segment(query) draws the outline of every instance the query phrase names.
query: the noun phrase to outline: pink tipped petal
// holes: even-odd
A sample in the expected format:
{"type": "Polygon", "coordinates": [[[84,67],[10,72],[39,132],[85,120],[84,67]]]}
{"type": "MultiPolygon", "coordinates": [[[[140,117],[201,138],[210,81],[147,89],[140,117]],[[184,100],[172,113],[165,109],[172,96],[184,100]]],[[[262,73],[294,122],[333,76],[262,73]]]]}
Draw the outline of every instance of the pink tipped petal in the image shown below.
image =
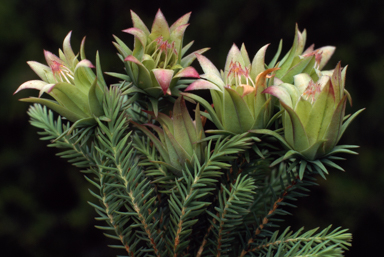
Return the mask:
{"type": "Polygon", "coordinates": [[[314,46],[316,45],[313,44],[309,46],[302,54],[303,55],[309,54],[313,52],[314,50],[314,46]]]}
{"type": "MultiPolygon", "coordinates": [[[[210,49],[211,48],[204,48],[193,52],[185,57],[181,59],[181,64],[183,67],[187,67],[187,66],[191,65],[191,64],[196,58],[197,57],[196,54],[202,54],[210,49]]],[[[183,47],[183,51],[184,53],[184,49],[183,47]]],[[[187,51],[186,49],[185,51],[187,51]]]]}
{"type": "Polygon", "coordinates": [[[95,68],[95,67],[89,60],[85,59],[81,61],[77,64],[76,68],[79,67],[84,67],[95,68]]]}
{"type": "Polygon", "coordinates": [[[133,27],[134,28],[129,28],[125,30],[122,31],[128,33],[132,35],[133,35],[138,38],[144,48],[147,44],[147,37],[145,33],[141,29],[133,27]]]}
{"type": "Polygon", "coordinates": [[[329,83],[330,79],[330,77],[328,76],[323,76],[321,77],[320,77],[316,83],[320,85],[320,89],[323,90],[324,87],[329,83]]]}
{"type": "Polygon", "coordinates": [[[166,40],[168,40],[169,36],[170,33],[168,24],[163,14],[160,9],[159,9],[156,15],[152,26],[151,33],[154,37],[155,38],[161,36],[166,40]]]}
{"type": "Polygon", "coordinates": [[[192,12],[190,12],[186,14],[181,17],[175,22],[171,25],[170,30],[171,32],[176,29],[176,28],[180,26],[188,23],[191,13],[192,12]]]}
{"type": "Polygon", "coordinates": [[[30,67],[43,81],[48,82],[49,82],[49,77],[48,79],[47,75],[52,72],[50,67],[47,66],[38,62],[34,61],[28,61],[27,63],[30,67]]]}
{"type": "Polygon", "coordinates": [[[142,65],[142,64],[137,58],[132,55],[127,56],[124,60],[125,61],[133,62],[134,63],[138,65],[142,65]]]}
{"type": "Polygon", "coordinates": [[[185,90],[186,91],[196,90],[207,89],[213,89],[221,92],[220,88],[214,84],[208,81],[204,80],[197,80],[188,86],[185,90]]]}
{"type": "Polygon", "coordinates": [[[320,54],[321,52],[321,60],[319,66],[320,71],[327,63],[330,59],[335,51],[336,47],[332,46],[325,46],[318,49],[317,50],[320,54]]]}
{"type": "Polygon", "coordinates": [[[45,50],[44,49],[44,54],[47,64],[52,68],[53,65],[54,67],[56,63],[57,64],[64,65],[64,62],[58,57],[54,54],[49,51],[45,50]]]}
{"type": "Polygon", "coordinates": [[[216,76],[215,74],[209,73],[208,74],[204,74],[200,76],[200,77],[209,81],[218,86],[221,90],[222,91],[223,91],[225,86],[226,86],[225,82],[223,81],[221,77],[216,76]]]}
{"type": "Polygon", "coordinates": [[[76,59],[76,56],[73,51],[71,47],[70,41],[71,37],[72,31],[70,31],[65,38],[63,44],[63,51],[65,56],[68,63],[73,63],[73,60],[76,59]]]}
{"type": "Polygon", "coordinates": [[[334,70],[331,78],[331,82],[334,90],[335,97],[335,101],[338,102],[341,100],[344,94],[344,85],[342,81],[342,77],[341,64],[339,61],[338,63],[334,70]]]}
{"type": "Polygon", "coordinates": [[[242,57],[245,63],[244,63],[247,68],[250,64],[251,64],[249,56],[244,43],[242,43],[240,50],[242,57]]]}
{"type": "Polygon", "coordinates": [[[169,88],[171,81],[173,77],[174,72],[173,70],[163,69],[153,69],[152,71],[157,81],[162,89],[164,93],[164,95],[169,94],[169,88]]]}
{"type": "Polygon", "coordinates": [[[252,62],[251,71],[251,78],[253,78],[265,70],[265,56],[267,48],[270,45],[268,44],[258,50],[258,51],[254,57],[252,62]]]}
{"type": "Polygon", "coordinates": [[[85,43],[86,37],[84,36],[81,42],[80,49],[80,55],[81,59],[86,59],[85,52],[84,47],[85,49],[85,43]]]}
{"type": "Polygon", "coordinates": [[[185,77],[196,78],[200,78],[199,74],[198,73],[193,67],[189,66],[190,67],[187,67],[181,70],[174,76],[175,78],[178,77],[178,78],[185,77]]]}
{"type": "Polygon", "coordinates": [[[231,62],[232,63],[239,62],[242,67],[245,67],[245,64],[241,54],[241,52],[238,47],[234,44],[233,44],[229,52],[228,53],[225,65],[225,73],[227,73],[230,69],[231,62]]]}
{"type": "Polygon", "coordinates": [[[209,59],[204,56],[200,54],[197,53],[195,54],[205,74],[209,74],[211,73],[215,75],[220,78],[221,76],[220,72],[219,71],[213,64],[209,59]]]}
{"type": "Polygon", "coordinates": [[[48,83],[45,82],[40,80],[30,80],[32,81],[28,81],[19,86],[17,90],[13,93],[15,94],[24,89],[32,89],[41,90],[44,86],[48,84],[48,83]]]}
{"type": "Polygon", "coordinates": [[[280,86],[269,86],[271,87],[267,87],[262,93],[267,93],[272,95],[276,97],[282,102],[291,108],[293,108],[292,106],[292,102],[291,98],[289,94],[285,89],[280,86]]]}
{"type": "Polygon", "coordinates": [[[39,94],[39,96],[40,98],[43,93],[50,93],[55,86],[57,84],[48,84],[44,86],[43,87],[40,91],[39,94]]]}
{"type": "Polygon", "coordinates": [[[274,80],[273,79],[274,83],[273,85],[278,86],[282,84],[284,82],[278,78],[275,77],[273,78],[274,80]]]}
{"type": "Polygon", "coordinates": [[[143,31],[146,35],[149,35],[150,33],[147,27],[137,14],[131,10],[131,14],[133,25],[134,27],[139,29],[143,31]]]}
{"type": "Polygon", "coordinates": [[[175,46],[178,52],[181,50],[181,46],[182,40],[183,39],[186,28],[190,25],[189,24],[185,24],[178,27],[174,30],[171,32],[170,36],[170,40],[176,43],[176,46],[175,46]]]}
{"type": "Polygon", "coordinates": [[[306,40],[306,31],[304,28],[303,32],[300,32],[297,24],[296,23],[297,33],[297,45],[296,54],[298,55],[302,54],[303,51],[305,46],[306,40]]]}

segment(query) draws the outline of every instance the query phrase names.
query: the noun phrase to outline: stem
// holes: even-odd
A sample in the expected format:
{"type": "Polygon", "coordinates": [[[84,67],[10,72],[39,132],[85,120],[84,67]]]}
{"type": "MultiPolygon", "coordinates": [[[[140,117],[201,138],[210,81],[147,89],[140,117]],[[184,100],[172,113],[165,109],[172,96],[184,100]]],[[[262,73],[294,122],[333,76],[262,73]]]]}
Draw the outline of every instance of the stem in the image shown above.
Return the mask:
{"type": "MultiPolygon", "coordinates": [[[[156,256],[160,257],[159,250],[157,249],[157,245],[150,230],[149,225],[146,221],[146,219],[143,215],[140,207],[137,203],[134,192],[131,190],[126,192],[131,199],[131,203],[132,201],[133,208],[138,215],[139,219],[142,224],[150,242],[155,252],[156,256]]],[[[128,184],[130,183],[129,182],[124,174],[124,172],[123,168],[116,158],[113,159],[115,165],[118,170],[118,174],[123,181],[124,182],[124,186],[126,189],[129,188],[128,184]]],[[[119,156],[118,155],[116,146],[112,146],[112,149],[113,157],[119,156]]],[[[150,215],[151,210],[149,208],[148,211],[150,215]]],[[[113,132],[112,134],[111,138],[113,138],[113,132]]]]}
{"type": "Polygon", "coordinates": [[[154,240],[148,225],[145,218],[141,212],[141,210],[139,206],[137,205],[136,200],[134,196],[134,192],[132,190],[128,192],[127,192],[129,196],[131,199],[133,206],[134,209],[138,215],[139,219],[143,225],[146,233],[155,252],[156,256],[160,257],[159,251],[157,248],[157,246],[155,240],[154,240]]]}
{"type": "MultiPolygon", "coordinates": [[[[207,242],[207,238],[210,232],[213,227],[213,223],[208,229],[206,234],[204,236],[203,241],[197,253],[196,257],[201,257],[201,255],[203,252],[205,246],[207,242]]],[[[214,224],[216,223],[216,219],[212,219],[214,224]]]]}
{"type": "Polygon", "coordinates": [[[134,253],[130,250],[130,246],[124,242],[124,236],[121,232],[119,228],[119,226],[117,226],[115,220],[114,222],[114,218],[113,214],[110,213],[109,209],[109,205],[106,201],[106,196],[104,193],[102,200],[103,198],[103,205],[105,206],[105,210],[107,214],[111,225],[113,225],[115,232],[118,236],[119,237],[122,244],[127,252],[129,256],[134,257],[134,253]]]}
{"type": "Polygon", "coordinates": [[[199,189],[194,186],[200,181],[200,180],[203,173],[203,170],[201,173],[197,174],[189,188],[189,191],[184,200],[182,204],[183,204],[183,206],[181,210],[181,215],[177,216],[179,217],[179,221],[177,226],[178,228],[176,232],[174,245],[173,249],[174,255],[172,256],[176,257],[178,256],[177,249],[178,244],[179,246],[180,240],[180,235],[182,231],[183,219],[182,219],[185,214],[188,207],[186,206],[185,205],[185,204],[191,196],[194,191],[199,189]]]}
{"type": "MultiPolygon", "coordinates": [[[[180,219],[178,224],[178,228],[176,234],[174,246],[174,255],[172,256],[177,257],[177,251],[176,253],[177,246],[178,246],[180,242],[179,237],[180,239],[180,234],[182,230],[182,227],[183,221],[184,220],[180,219]]],[[[185,212],[185,207],[183,207],[181,212],[181,216],[184,216],[185,212]]]]}
{"type": "MultiPolygon", "coordinates": [[[[292,187],[297,183],[295,179],[294,181],[292,181],[290,185],[286,187],[281,197],[278,198],[274,203],[272,208],[265,217],[264,217],[262,222],[256,230],[254,236],[249,239],[247,244],[247,248],[248,250],[243,249],[239,257],[244,257],[248,252],[252,252],[256,250],[257,250],[257,248],[249,249],[251,244],[253,243],[255,239],[261,232],[264,227],[269,221],[268,217],[272,215],[278,208],[279,207],[279,203],[283,201],[285,197],[288,193],[288,190],[292,187]]],[[[298,176],[297,179],[299,179],[298,176]]]]}

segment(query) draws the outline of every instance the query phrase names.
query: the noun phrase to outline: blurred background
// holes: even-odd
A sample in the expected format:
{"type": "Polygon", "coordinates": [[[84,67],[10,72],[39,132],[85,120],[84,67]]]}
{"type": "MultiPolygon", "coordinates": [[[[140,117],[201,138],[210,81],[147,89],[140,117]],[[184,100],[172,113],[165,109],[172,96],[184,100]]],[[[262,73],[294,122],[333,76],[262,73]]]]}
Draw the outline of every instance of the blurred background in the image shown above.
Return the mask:
{"type": "Polygon", "coordinates": [[[233,43],[239,45],[244,42],[251,57],[265,44],[271,43],[267,52],[267,63],[277,49],[279,39],[284,38],[283,53],[289,50],[293,40],[295,23],[302,29],[306,28],[308,33],[307,46],[315,42],[317,47],[328,45],[338,46],[327,68],[332,69],[340,59],[343,66],[348,65],[347,88],[353,98],[353,106],[346,109],[348,114],[363,108],[367,108],[351,125],[344,136],[341,143],[361,145],[358,156],[345,156],[348,160],[339,163],[347,172],[333,171],[326,180],[318,179],[320,186],[312,188],[311,196],[298,200],[299,208],[290,210],[294,213],[282,226],[292,225],[295,229],[305,225],[306,230],[319,226],[323,228],[330,224],[350,229],[354,237],[352,247],[345,256],[373,256],[381,252],[384,226],[384,168],[379,164],[384,158],[382,117],[384,109],[384,10],[380,6],[380,1],[368,0],[351,0],[347,2],[335,0],[252,1],[240,0],[149,1],[65,0],[0,0],[0,194],[0,256],[21,256],[30,257],[61,256],[84,257],[113,256],[124,253],[108,248],[107,244],[113,243],[95,228],[94,209],[85,202],[94,200],[88,192],[89,185],[78,170],[55,155],[56,150],[46,147],[46,142],[38,140],[37,130],[28,124],[27,103],[18,102],[19,98],[36,95],[38,91],[28,90],[12,95],[16,88],[25,81],[38,78],[25,62],[32,59],[45,64],[43,49],[56,53],[67,33],[72,30],[72,48],[77,52],[83,36],[87,35],[86,48],[87,58],[94,62],[95,52],[100,50],[103,71],[121,72],[123,67],[111,43],[113,33],[132,46],[132,36],[120,31],[132,26],[130,9],[136,12],[150,28],[156,12],[160,7],[170,24],[185,13],[192,11],[191,23],[186,32],[185,43],[195,39],[193,51],[207,46],[212,48],[205,55],[219,67],[223,67],[227,52],[233,43]]]}

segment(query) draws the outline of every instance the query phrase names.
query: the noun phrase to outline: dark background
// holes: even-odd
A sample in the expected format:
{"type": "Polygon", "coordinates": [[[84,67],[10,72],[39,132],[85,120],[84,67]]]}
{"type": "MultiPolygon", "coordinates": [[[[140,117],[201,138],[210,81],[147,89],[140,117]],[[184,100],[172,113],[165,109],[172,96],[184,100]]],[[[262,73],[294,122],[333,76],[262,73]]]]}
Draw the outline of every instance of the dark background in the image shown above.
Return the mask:
{"type": "Polygon", "coordinates": [[[313,187],[311,196],[298,200],[299,207],[284,225],[309,229],[319,226],[323,228],[330,224],[350,229],[354,237],[353,246],[346,256],[376,256],[382,249],[382,232],[384,228],[384,171],[380,163],[384,159],[382,118],[384,110],[384,11],[380,6],[380,1],[364,0],[339,1],[335,0],[259,1],[228,0],[190,1],[154,1],[58,0],[1,0],[0,5],[0,143],[0,256],[23,256],[30,257],[60,256],[84,257],[112,256],[121,253],[105,246],[113,242],[107,239],[95,228],[94,209],[85,202],[94,200],[87,191],[89,185],[78,170],[55,155],[56,149],[46,148],[46,142],[39,141],[35,128],[29,125],[26,112],[29,105],[16,100],[31,95],[37,95],[37,91],[25,90],[15,96],[11,95],[21,83],[38,77],[29,69],[25,61],[34,60],[44,63],[43,49],[56,53],[67,33],[73,29],[72,46],[77,53],[82,36],[87,36],[86,50],[87,56],[93,63],[96,50],[100,50],[103,71],[122,72],[122,65],[111,42],[113,33],[131,45],[133,37],[120,31],[132,26],[129,9],[134,10],[150,27],[157,10],[161,8],[170,25],[185,13],[192,11],[191,23],[186,32],[185,42],[195,39],[192,51],[208,46],[212,48],[206,55],[219,67],[223,67],[227,53],[233,42],[239,45],[244,42],[251,57],[265,44],[271,43],[267,56],[268,62],[276,50],[280,38],[284,39],[284,52],[288,51],[292,43],[295,24],[308,31],[308,45],[314,42],[316,46],[331,45],[337,46],[336,52],[326,68],[332,69],[340,59],[343,65],[349,65],[347,75],[347,87],[353,98],[353,106],[346,109],[348,113],[367,108],[352,124],[344,136],[341,143],[361,145],[358,156],[346,156],[349,160],[339,163],[347,172],[332,171],[326,181],[319,179],[320,187],[313,187]]]}

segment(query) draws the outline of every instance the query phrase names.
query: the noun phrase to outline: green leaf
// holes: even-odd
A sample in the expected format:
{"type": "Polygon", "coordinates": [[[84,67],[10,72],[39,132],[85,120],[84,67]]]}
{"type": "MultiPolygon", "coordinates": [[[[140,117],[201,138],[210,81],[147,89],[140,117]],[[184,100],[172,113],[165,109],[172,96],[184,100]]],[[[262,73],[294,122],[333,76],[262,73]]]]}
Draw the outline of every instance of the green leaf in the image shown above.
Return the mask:
{"type": "Polygon", "coordinates": [[[292,136],[293,140],[293,149],[300,152],[308,148],[309,147],[309,143],[306,132],[297,114],[287,105],[284,102],[280,101],[280,102],[287,112],[289,116],[292,127],[292,131],[288,132],[293,134],[288,136],[292,136]]]}
{"type": "Polygon", "coordinates": [[[47,99],[41,98],[32,97],[28,98],[24,98],[19,100],[23,102],[36,103],[42,104],[44,105],[71,121],[74,122],[78,120],[86,117],[86,115],[80,111],[79,112],[75,112],[71,111],[64,107],[60,105],[55,101],[47,99]]]}
{"type": "Polygon", "coordinates": [[[263,134],[272,136],[279,140],[283,145],[286,149],[291,149],[292,151],[292,148],[285,139],[281,135],[274,131],[267,129],[252,129],[254,130],[249,130],[250,133],[263,134]]]}
{"type": "Polygon", "coordinates": [[[91,69],[91,68],[83,66],[78,65],[75,70],[74,76],[75,80],[75,82],[74,83],[76,88],[80,90],[85,94],[87,94],[92,84],[92,82],[95,78],[95,75],[91,69]]]}
{"type": "Polygon", "coordinates": [[[252,128],[254,122],[254,118],[249,108],[240,95],[234,90],[229,88],[225,88],[224,93],[222,120],[224,129],[236,133],[242,133],[247,131],[252,128]]]}
{"type": "Polygon", "coordinates": [[[95,117],[103,116],[104,114],[103,107],[99,101],[96,94],[96,89],[98,86],[97,81],[98,83],[98,81],[97,77],[96,77],[90,89],[89,90],[88,97],[89,105],[92,115],[97,116],[95,117]]]}
{"type": "Polygon", "coordinates": [[[195,128],[191,118],[185,104],[185,100],[181,97],[179,97],[174,104],[173,113],[173,135],[175,139],[189,155],[192,156],[193,152],[192,142],[196,142],[197,140],[195,128]]]}
{"type": "MultiPolygon", "coordinates": [[[[202,48],[202,49],[195,51],[188,55],[182,58],[180,62],[181,66],[185,68],[191,65],[194,60],[196,59],[196,55],[198,54],[202,54],[210,49],[211,48],[202,48]]],[[[184,49],[188,46],[185,46],[182,52],[186,51],[188,49],[184,49]]]]}
{"type": "Polygon", "coordinates": [[[79,112],[79,110],[87,116],[89,117],[91,115],[88,103],[88,96],[84,93],[74,86],[68,83],[62,82],[58,82],[53,88],[50,94],[62,105],[69,110],[73,112],[79,112]]]}
{"type": "Polygon", "coordinates": [[[156,14],[151,30],[151,34],[148,36],[153,40],[161,36],[163,37],[163,40],[168,40],[170,36],[170,32],[168,24],[163,14],[159,9],[157,13],[156,14]]]}
{"type": "Polygon", "coordinates": [[[183,92],[185,93],[181,93],[181,95],[185,96],[194,100],[198,102],[207,110],[211,117],[213,122],[219,130],[224,130],[224,128],[221,123],[215,111],[212,107],[206,100],[201,97],[194,94],[183,92]]]}
{"type": "MultiPolygon", "coordinates": [[[[313,64],[314,56],[309,56],[311,57],[305,57],[299,61],[299,63],[292,67],[280,78],[283,82],[288,83],[293,83],[293,77],[298,74],[302,73],[312,62],[313,64]]],[[[298,58],[300,57],[295,57],[298,58]]]]}
{"type": "Polygon", "coordinates": [[[152,82],[150,73],[147,69],[137,58],[132,55],[129,56],[125,58],[126,59],[124,60],[132,63],[132,67],[135,66],[138,68],[138,76],[134,78],[130,77],[135,80],[137,79],[137,81],[135,81],[136,86],[140,88],[145,90],[152,87],[152,82]]]}
{"type": "Polygon", "coordinates": [[[162,157],[166,163],[170,163],[169,155],[168,154],[165,148],[165,147],[159,139],[151,132],[144,126],[133,121],[130,122],[133,124],[146,134],[151,140],[154,144],[162,157]]]}
{"type": "Polygon", "coordinates": [[[103,97],[101,97],[104,93],[104,91],[103,89],[107,87],[107,85],[104,79],[103,73],[101,68],[99,52],[97,50],[96,55],[96,74],[99,82],[101,86],[97,92],[98,98],[100,102],[102,98],[103,97]],[[101,96],[100,95],[101,93],[101,96]]]}
{"type": "Polygon", "coordinates": [[[356,112],[343,123],[339,136],[338,140],[340,140],[341,136],[342,136],[349,125],[357,116],[358,115],[363,111],[366,109],[364,108],[361,109],[356,112]]]}
{"type": "MultiPolygon", "coordinates": [[[[330,88],[330,84],[327,83],[313,104],[312,108],[309,111],[309,116],[306,124],[304,124],[305,130],[307,133],[309,144],[313,144],[318,141],[322,139],[327,129],[331,122],[331,120],[335,110],[335,105],[333,97],[329,93],[330,88]]],[[[333,124],[337,126],[331,129],[339,130],[337,124],[333,124]]],[[[338,121],[341,122],[341,120],[338,121]]]]}
{"type": "Polygon", "coordinates": [[[195,54],[198,60],[201,67],[202,67],[203,71],[205,74],[206,75],[210,74],[211,75],[218,79],[216,80],[220,80],[222,81],[220,72],[219,71],[209,59],[204,56],[200,54],[195,54]]]}
{"type": "Polygon", "coordinates": [[[114,45],[122,56],[124,60],[127,56],[132,54],[132,51],[124,42],[114,35],[113,36],[117,43],[114,43],[114,45]]]}
{"type": "Polygon", "coordinates": [[[284,41],[280,40],[277,52],[276,53],[271,61],[268,66],[268,68],[272,68],[276,66],[275,65],[281,53],[282,47],[282,42],[284,41]]]}
{"type": "Polygon", "coordinates": [[[146,25],[145,24],[136,13],[131,10],[130,12],[131,14],[133,24],[135,28],[138,28],[141,29],[148,37],[150,33],[146,25]]]}
{"type": "Polygon", "coordinates": [[[72,32],[69,32],[67,36],[65,38],[63,44],[63,48],[64,54],[66,58],[68,64],[72,66],[71,67],[73,70],[76,66],[78,62],[76,57],[71,47],[70,40],[72,32]]]}
{"type": "Polygon", "coordinates": [[[265,62],[264,64],[265,55],[267,48],[270,45],[268,44],[259,49],[252,61],[252,63],[251,67],[252,67],[250,75],[251,75],[251,78],[256,78],[257,76],[258,75],[265,70],[265,62]]]}

